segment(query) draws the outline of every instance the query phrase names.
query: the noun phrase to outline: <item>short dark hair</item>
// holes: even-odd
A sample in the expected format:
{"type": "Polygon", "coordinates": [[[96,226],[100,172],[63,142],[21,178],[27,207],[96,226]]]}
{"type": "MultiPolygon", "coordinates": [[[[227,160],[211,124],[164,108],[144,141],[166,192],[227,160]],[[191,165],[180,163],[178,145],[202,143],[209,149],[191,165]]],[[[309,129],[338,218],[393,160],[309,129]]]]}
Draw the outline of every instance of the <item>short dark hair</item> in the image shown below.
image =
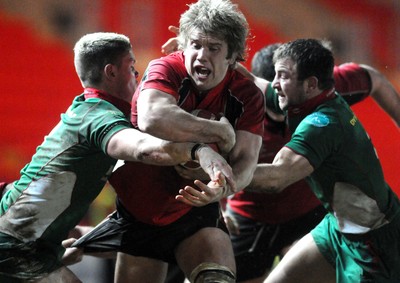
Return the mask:
{"type": "Polygon", "coordinates": [[[311,39],[297,39],[283,44],[276,50],[275,50],[273,59],[275,64],[277,60],[289,58],[295,62],[298,75],[298,80],[302,81],[309,77],[314,76],[318,79],[318,87],[323,90],[331,88],[334,86],[333,70],[334,68],[334,58],[332,52],[329,47],[329,42],[323,40],[311,39]]]}
{"type": "Polygon", "coordinates": [[[132,49],[132,48],[129,38],[124,35],[110,32],[98,32],[96,33],[92,33],[85,35],[78,40],[74,47],[74,62],[76,71],[83,85],[95,85],[101,82],[103,69],[108,64],[119,65],[123,56],[132,49]]]}
{"type": "Polygon", "coordinates": [[[281,44],[282,43],[275,43],[273,44],[267,45],[262,48],[258,51],[257,51],[253,57],[251,64],[251,71],[255,76],[263,78],[269,81],[273,80],[275,76],[275,72],[273,60],[273,56],[274,52],[281,44]]]}

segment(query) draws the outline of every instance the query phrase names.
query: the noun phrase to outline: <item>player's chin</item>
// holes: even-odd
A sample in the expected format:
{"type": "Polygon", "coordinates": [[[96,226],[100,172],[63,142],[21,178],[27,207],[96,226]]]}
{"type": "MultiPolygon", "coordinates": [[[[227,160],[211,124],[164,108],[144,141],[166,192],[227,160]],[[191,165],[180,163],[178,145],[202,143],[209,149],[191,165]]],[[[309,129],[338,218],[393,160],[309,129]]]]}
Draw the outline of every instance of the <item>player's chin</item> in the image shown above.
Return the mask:
{"type": "Polygon", "coordinates": [[[195,76],[191,78],[193,79],[193,81],[195,84],[197,90],[201,92],[210,90],[210,89],[214,87],[212,83],[211,82],[209,77],[205,77],[195,76]]]}
{"type": "Polygon", "coordinates": [[[288,108],[288,104],[286,100],[279,100],[279,106],[281,110],[286,111],[288,108]]]}

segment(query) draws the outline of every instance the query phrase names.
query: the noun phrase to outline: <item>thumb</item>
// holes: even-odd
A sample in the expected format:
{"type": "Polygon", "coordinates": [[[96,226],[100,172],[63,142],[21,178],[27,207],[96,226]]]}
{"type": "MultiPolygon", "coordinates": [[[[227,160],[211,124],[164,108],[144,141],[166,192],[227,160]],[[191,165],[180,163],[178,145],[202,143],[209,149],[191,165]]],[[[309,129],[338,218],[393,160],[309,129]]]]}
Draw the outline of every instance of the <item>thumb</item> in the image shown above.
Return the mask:
{"type": "Polygon", "coordinates": [[[67,239],[63,241],[62,242],[62,246],[65,248],[67,248],[71,246],[77,239],[73,238],[68,238],[70,239],[67,239]]]}

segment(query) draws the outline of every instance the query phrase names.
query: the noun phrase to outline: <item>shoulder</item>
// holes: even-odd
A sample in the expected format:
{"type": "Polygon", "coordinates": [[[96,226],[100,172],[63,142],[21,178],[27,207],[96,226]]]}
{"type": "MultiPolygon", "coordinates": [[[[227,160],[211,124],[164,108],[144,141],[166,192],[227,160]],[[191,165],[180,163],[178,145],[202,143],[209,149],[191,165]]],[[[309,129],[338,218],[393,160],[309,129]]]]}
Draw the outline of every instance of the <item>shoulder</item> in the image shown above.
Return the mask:
{"type": "Polygon", "coordinates": [[[338,66],[335,66],[334,71],[335,89],[349,104],[353,104],[362,100],[367,97],[370,93],[372,88],[372,83],[370,75],[368,71],[358,64],[354,63],[345,63],[338,66]]]}
{"type": "Polygon", "coordinates": [[[263,96],[262,92],[253,81],[249,79],[239,72],[240,71],[235,70],[231,70],[230,79],[228,83],[229,85],[229,89],[234,95],[243,96],[255,95],[260,97],[263,98],[263,96]]]}
{"type": "Polygon", "coordinates": [[[152,79],[172,78],[176,77],[178,79],[186,76],[187,74],[184,62],[183,52],[175,52],[169,55],[156,59],[152,60],[149,64],[144,76],[145,80],[152,79]]]}
{"type": "Polygon", "coordinates": [[[322,111],[317,111],[319,112],[314,112],[305,117],[303,121],[302,122],[313,127],[321,128],[326,127],[331,123],[332,117],[328,115],[322,111]]]}
{"type": "Polygon", "coordinates": [[[85,101],[85,105],[83,111],[81,112],[82,122],[83,120],[82,126],[85,125],[89,126],[93,128],[101,128],[101,125],[110,125],[117,124],[127,126],[125,127],[130,127],[130,122],[123,112],[111,103],[101,99],[95,98],[90,98],[85,101]]]}
{"type": "Polygon", "coordinates": [[[305,136],[308,136],[318,138],[323,138],[323,136],[330,136],[332,132],[334,136],[335,135],[339,134],[343,127],[342,124],[343,122],[341,117],[342,113],[341,114],[340,106],[343,100],[339,96],[338,100],[332,103],[326,103],[322,104],[316,108],[313,112],[307,115],[300,123],[295,132],[301,133],[305,136]]]}
{"type": "Polygon", "coordinates": [[[161,67],[173,69],[177,68],[178,70],[184,68],[184,57],[182,52],[175,52],[166,56],[156,59],[151,60],[149,64],[149,68],[163,68],[161,67]]]}

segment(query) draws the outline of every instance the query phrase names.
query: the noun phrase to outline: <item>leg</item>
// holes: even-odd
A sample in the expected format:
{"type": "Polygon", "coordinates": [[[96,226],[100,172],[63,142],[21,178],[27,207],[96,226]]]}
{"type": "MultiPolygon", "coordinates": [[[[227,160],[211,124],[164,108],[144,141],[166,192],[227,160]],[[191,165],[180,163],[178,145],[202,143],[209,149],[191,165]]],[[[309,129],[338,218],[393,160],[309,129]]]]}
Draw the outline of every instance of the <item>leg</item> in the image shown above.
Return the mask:
{"type": "Polygon", "coordinates": [[[225,267],[234,273],[236,270],[232,246],[230,240],[229,235],[219,228],[208,227],[200,230],[191,236],[182,241],[178,246],[175,252],[176,258],[180,267],[185,273],[188,278],[193,270],[201,264],[204,263],[213,263],[225,267]]]}
{"type": "Polygon", "coordinates": [[[164,282],[167,272],[168,264],[162,261],[154,259],[143,257],[137,257],[122,253],[118,253],[117,258],[115,270],[115,276],[114,281],[117,283],[140,282],[145,283],[160,283],[164,282]]]}
{"type": "Polygon", "coordinates": [[[185,276],[177,264],[171,264],[171,262],[168,266],[168,270],[167,275],[165,282],[166,283],[183,283],[185,280],[185,276]]]}
{"type": "Polygon", "coordinates": [[[66,283],[83,283],[76,276],[72,271],[65,267],[61,267],[44,278],[41,279],[37,281],[34,282],[37,283],[51,283],[55,282],[66,283]]]}
{"type": "Polygon", "coordinates": [[[279,283],[283,282],[287,283],[291,282],[296,283],[306,282],[305,283],[335,282],[335,270],[333,266],[328,263],[318,249],[311,234],[307,234],[292,247],[282,260],[266,279],[266,283],[279,283]]]}
{"type": "Polygon", "coordinates": [[[275,239],[279,237],[279,227],[275,225],[262,224],[251,219],[238,214],[231,209],[229,205],[228,205],[224,213],[226,223],[230,232],[230,238],[234,249],[237,272],[237,282],[246,283],[262,283],[266,277],[273,263],[275,257],[278,253],[279,246],[275,244],[275,239]]]}

